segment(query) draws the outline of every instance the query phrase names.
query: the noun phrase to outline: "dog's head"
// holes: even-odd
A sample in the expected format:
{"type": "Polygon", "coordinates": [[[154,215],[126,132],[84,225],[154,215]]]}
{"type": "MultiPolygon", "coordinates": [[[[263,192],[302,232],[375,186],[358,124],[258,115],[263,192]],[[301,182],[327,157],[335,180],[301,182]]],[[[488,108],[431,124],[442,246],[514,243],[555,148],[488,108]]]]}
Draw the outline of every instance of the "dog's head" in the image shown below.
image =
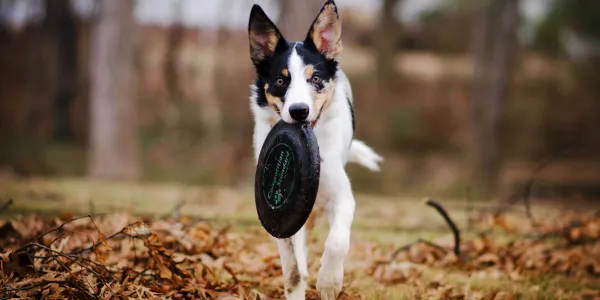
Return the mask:
{"type": "Polygon", "coordinates": [[[266,99],[265,105],[270,106],[286,122],[290,123],[306,121],[314,124],[318,119],[322,111],[331,101],[335,87],[335,77],[337,69],[337,59],[342,49],[341,38],[341,23],[334,0],[327,0],[311,25],[304,42],[288,43],[275,25],[258,5],[254,5],[251,10],[248,29],[250,46],[250,55],[258,76],[257,87],[266,99]]]}

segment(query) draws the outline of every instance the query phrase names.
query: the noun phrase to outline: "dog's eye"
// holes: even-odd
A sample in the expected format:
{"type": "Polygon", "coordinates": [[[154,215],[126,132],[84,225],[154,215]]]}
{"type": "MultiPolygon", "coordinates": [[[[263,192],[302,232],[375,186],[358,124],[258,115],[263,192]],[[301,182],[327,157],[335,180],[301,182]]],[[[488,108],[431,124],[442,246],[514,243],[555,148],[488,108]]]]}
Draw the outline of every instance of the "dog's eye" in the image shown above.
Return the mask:
{"type": "Polygon", "coordinates": [[[314,83],[320,83],[322,81],[322,77],[316,74],[312,76],[311,81],[314,83]]]}
{"type": "Polygon", "coordinates": [[[282,86],[284,82],[284,80],[280,77],[279,76],[276,80],[276,85],[278,86],[282,86]]]}

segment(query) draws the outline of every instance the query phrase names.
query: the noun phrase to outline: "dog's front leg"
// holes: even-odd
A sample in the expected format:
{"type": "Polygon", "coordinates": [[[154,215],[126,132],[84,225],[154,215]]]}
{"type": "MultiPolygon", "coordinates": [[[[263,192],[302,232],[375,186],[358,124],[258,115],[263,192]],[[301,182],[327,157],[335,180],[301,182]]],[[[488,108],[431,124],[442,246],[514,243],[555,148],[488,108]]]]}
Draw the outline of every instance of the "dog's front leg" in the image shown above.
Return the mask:
{"type": "Polygon", "coordinates": [[[284,279],[284,288],[286,299],[291,300],[304,300],[305,296],[306,284],[305,279],[307,276],[307,267],[305,243],[305,230],[304,227],[289,239],[278,239],[277,241],[284,279]]]}
{"type": "MultiPolygon", "coordinates": [[[[305,229],[304,225],[295,235],[287,239],[276,239],[281,262],[284,279],[284,291],[287,300],[304,300],[305,296],[306,284],[305,279],[307,276],[307,257],[305,243],[305,229]]],[[[255,159],[257,163],[265,139],[271,128],[267,122],[255,121],[253,142],[255,159]]]]}
{"type": "Polygon", "coordinates": [[[321,296],[321,299],[328,300],[336,299],[342,288],[344,273],[344,262],[350,247],[350,233],[355,207],[355,201],[353,196],[349,179],[341,163],[327,164],[327,159],[322,167],[321,183],[319,194],[328,201],[326,205],[327,216],[329,225],[329,233],[325,245],[324,253],[321,258],[321,266],[318,275],[316,286],[321,296]]]}

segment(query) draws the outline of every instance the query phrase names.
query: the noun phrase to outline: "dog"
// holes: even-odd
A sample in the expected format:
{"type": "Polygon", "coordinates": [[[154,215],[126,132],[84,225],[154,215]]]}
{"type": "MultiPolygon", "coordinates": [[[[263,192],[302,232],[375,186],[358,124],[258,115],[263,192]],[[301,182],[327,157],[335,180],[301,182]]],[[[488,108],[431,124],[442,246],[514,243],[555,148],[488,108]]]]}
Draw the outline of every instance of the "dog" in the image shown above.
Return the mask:
{"type": "MultiPolygon", "coordinates": [[[[373,171],[379,171],[379,164],[384,159],[363,142],[354,138],[355,124],[352,89],[349,80],[338,64],[342,49],[341,36],[341,23],[336,4],[333,0],[327,0],[311,25],[304,42],[287,42],[277,27],[268,17],[260,6],[255,4],[251,9],[248,28],[251,60],[256,70],[256,79],[250,86],[250,107],[254,120],[253,147],[257,164],[264,140],[274,124],[281,120],[289,123],[310,122],[318,141],[321,161],[320,181],[316,201],[324,206],[329,226],[329,230],[316,283],[316,287],[322,299],[336,299],[342,289],[344,273],[344,262],[350,247],[350,236],[355,207],[355,201],[345,166],[347,162],[357,163],[373,171]]],[[[306,232],[304,227],[289,239],[276,239],[284,278],[284,293],[287,299],[305,299],[307,264],[306,232]]]]}

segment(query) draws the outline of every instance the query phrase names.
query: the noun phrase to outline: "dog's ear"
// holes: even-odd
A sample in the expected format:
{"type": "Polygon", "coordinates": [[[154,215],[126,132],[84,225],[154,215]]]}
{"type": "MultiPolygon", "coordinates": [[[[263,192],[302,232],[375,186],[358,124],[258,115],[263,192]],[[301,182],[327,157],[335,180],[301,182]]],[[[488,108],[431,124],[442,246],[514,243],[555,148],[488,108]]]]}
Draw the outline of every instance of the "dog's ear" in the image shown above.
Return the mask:
{"type": "Polygon", "coordinates": [[[277,27],[274,24],[268,17],[260,6],[255,4],[252,8],[250,14],[248,30],[250,46],[250,55],[253,62],[257,64],[264,59],[273,55],[276,49],[281,43],[285,43],[285,41],[277,27]]]}
{"type": "Polygon", "coordinates": [[[335,3],[333,0],[328,0],[323,5],[318,15],[311,26],[311,27],[304,42],[305,46],[311,46],[313,47],[328,59],[335,60],[337,59],[342,50],[341,35],[341,23],[335,3]]]}

